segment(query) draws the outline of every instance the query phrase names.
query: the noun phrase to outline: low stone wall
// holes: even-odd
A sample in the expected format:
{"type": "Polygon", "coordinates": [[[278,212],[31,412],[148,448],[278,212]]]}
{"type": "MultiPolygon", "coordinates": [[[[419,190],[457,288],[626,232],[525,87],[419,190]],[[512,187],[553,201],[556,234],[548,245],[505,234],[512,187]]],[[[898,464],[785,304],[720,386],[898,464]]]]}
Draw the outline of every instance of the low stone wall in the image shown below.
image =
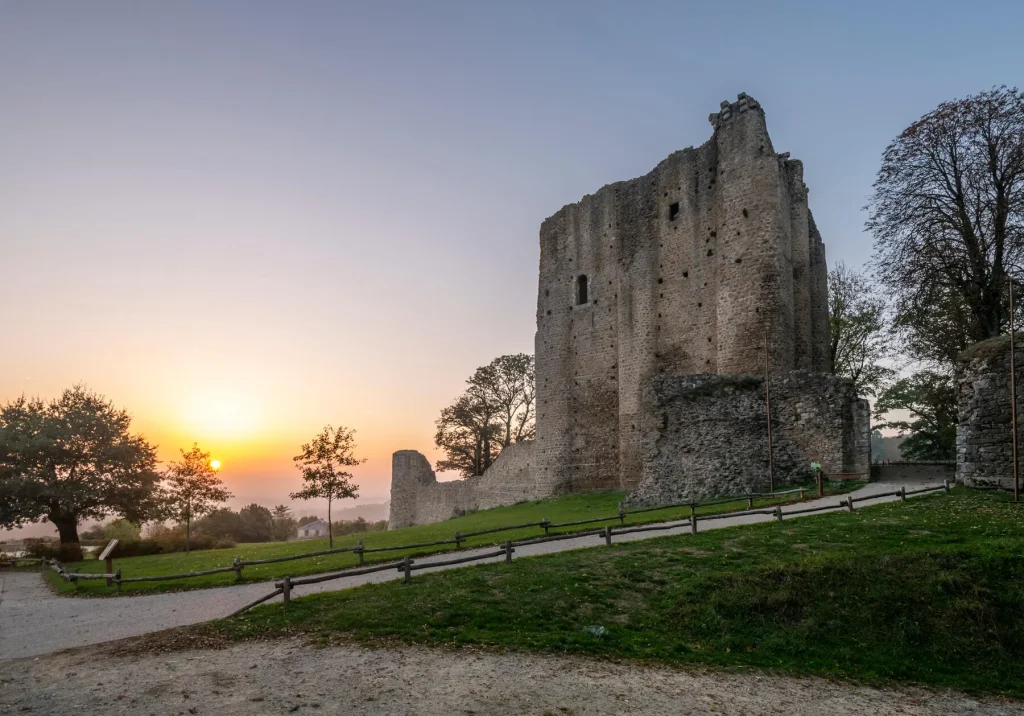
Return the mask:
{"type": "MultiPolygon", "coordinates": [[[[959,357],[957,369],[958,412],[956,480],[970,486],[1011,488],[1013,483],[1009,345],[1009,336],[990,339],[974,345],[959,357]]],[[[1021,398],[1024,378],[1024,356],[1018,355],[1016,373],[1019,450],[1024,448],[1020,441],[1021,425],[1024,421],[1021,398]]],[[[1024,335],[1017,333],[1016,337],[1017,349],[1023,347],[1024,335]]]]}
{"type": "MultiPolygon", "coordinates": [[[[764,378],[756,375],[736,376],[701,375],[697,376],[658,376],[646,385],[641,425],[642,473],[640,486],[627,498],[632,504],[656,504],[768,490],[767,427],[764,378]]],[[[855,473],[867,478],[870,462],[870,419],[867,401],[858,398],[851,382],[829,374],[795,371],[772,377],[772,416],[775,487],[813,478],[809,462],[818,460],[826,473],[855,473]]]]}
{"type": "Polygon", "coordinates": [[[507,446],[484,475],[445,482],[438,482],[427,458],[416,450],[404,450],[394,453],[393,460],[389,529],[443,521],[466,511],[492,508],[550,496],[550,491],[538,483],[534,462],[534,441],[528,441],[507,446]]]}

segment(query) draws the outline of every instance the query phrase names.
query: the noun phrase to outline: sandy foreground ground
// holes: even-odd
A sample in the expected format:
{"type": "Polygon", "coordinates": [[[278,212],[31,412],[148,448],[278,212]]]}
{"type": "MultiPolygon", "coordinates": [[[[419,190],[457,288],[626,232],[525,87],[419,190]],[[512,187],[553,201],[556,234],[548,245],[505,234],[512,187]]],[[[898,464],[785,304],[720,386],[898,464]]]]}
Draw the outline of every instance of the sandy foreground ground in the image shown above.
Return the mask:
{"type": "Polygon", "coordinates": [[[457,651],[413,647],[369,649],[348,645],[312,647],[298,640],[239,643],[220,649],[132,653],[112,643],[0,663],[0,714],[277,714],[418,715],[525,714],[567,716],[622,714],[673,715],[706,714],[872,715],[959,714],[1024,714],[1024,703],[996,700],[979,700],[956,694],[915,690],[884,690],[809,678],[793,678],[756,673],[669,669],[610,663],[579,658],[502,653],[466,649],[457,651]]]}

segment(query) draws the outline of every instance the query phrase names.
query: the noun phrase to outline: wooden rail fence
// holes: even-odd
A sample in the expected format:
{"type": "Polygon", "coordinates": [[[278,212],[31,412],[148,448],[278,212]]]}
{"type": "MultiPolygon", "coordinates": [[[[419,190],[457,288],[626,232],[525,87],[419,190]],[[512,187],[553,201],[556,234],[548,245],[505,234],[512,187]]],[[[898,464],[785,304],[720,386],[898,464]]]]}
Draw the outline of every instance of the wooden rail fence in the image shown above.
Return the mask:
{"type": "Polygon", "coordinates": [[[673,520],[663,524],[650,524],[631,527],[617,527],[608,525],[598,530],[569,533],[516,541],[508,540],[498,550],[452,559],[419,563],[416,558],[406,554],[401,561],[360,569],[349,569],[332,573],[299,578],[285,577],[274,585],[275,591],[233,612],[229,618],[239,615],[260,604],[281,594],[284,604],[290,604],[291,590],[297,586],[319,583],[374,572],[396,569],[402,574],[405,582],[410,584],[413,571],[447,566],[503,557],[506,564],[511,562],[515,547],[553,541],[596,535],[602,536],[606,545],[611,547],[613,536],[645,531],[676,529],[689,525],[692,533],[696,533],[698,522],[744,515],[771,515],[780,523],[785,517],[807,513],[846,508],[853,512],[855,502],[898,496],[904,504],[907,496],[941,490],[950,491],[949,480],[942,485],[908,491],[902,486],[900,490],[856,498],[849,496],[835,504],[785,511],[781,505],[766,509],[731,512],[699,517],[693,510],[690,516],[682,520],[673,520]]]}
{"type": "Polygon", "coordinates": [[[278,591],[236,612],[240,613],[279,594],[289,594],[292,587],[396,568],[414,570],[481,560],[503,555],[510,561],[514,547],[598,535],[602,535],[609,546],[613,534],[621,535],[638,532],[666,530],[689,526],[691,533],[696,533],[698,522],[752,515],[771,515],[781,522],[784,516],[837,509],[843,507],[853,511],[855,502],[899,495],[905,502],[906,496],[943,489],[949,490],[948,480],[944,485],[910,491],[905,489],[858,498],[848,497],[836,505],[825,505],[783,512],[781,504],[771,508],[751,509],[754,499],[760,497],[770,498],[799,493],[801,501],[805,496],[805,488],[769,493],[752,493],[737,497],[727,497],[704,501],[692,501],[626,510],[621,503],[616,515],[553,524],[545,518],[540,521],[467,532],[456,531],[453,539],[411,544],[366,548],[361,541],[352,546],[257,560],[242,560],[236,557],[230,566],[178,574],[123,577],[120,568],[112,573],[85,573],[69,570],[56,559],[48,561],[49,567],[63,579],[77,585],[79,580],[106,580],[116,586],[120,593],[122,584],[194,578],[233,571],[237,582],[242,579],[242,570],[247,566],[270,564],[348,552],[357,554],[359,568],[299,578],[288,578],[276,584],[278,591]],[[365,567],[364,554],[427,548],[454,544],[457,551],[468,538],[524,529],[538,526],[544,530],[543,536],[507,541],[499,551],[418,565],[414,561],[428,555],[408,555],[401,561],[365,567]],[[625,517],[632,515],[689,507],[690,515],[684,518],[674,517],[626,527],[625,517]],[[733,503],[747,501],[748,509],[704,515],[697,515],[697,508],[733,503]],[[552,529],[615,521],[619,522],[618,528],[610,525],[597,529],[550,534],[552,529]]]}

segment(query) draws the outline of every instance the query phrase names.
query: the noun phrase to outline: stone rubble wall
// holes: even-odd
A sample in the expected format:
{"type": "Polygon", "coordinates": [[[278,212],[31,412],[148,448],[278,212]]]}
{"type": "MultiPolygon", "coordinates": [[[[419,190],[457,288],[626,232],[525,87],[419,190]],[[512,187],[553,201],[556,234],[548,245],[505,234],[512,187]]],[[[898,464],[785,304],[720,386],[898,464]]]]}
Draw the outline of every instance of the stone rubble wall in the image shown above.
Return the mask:
{"type": "MultiPolygon", "coordinates": [[[[1010,382],[1009,336],[1002,336],[978,343],[965,351],[958,360],[957,371],[958,411],[956,480],[969,486],[1013,488],[1013,478],[1010,382]]],[[[1016,372],[1018,429],[1018,450],[1024,450],[1024,443],[1020,442],[1023,418],[1021,395],[1024,378],[1024,356],[1018,354],[1016,372]]],[[[1024,342],[1024,334],[1016,334],[1016,346],[1019,352],[1024,342]]],[[[1024,455],[1019,455],[1019,461],[1024,464],[1024,455]]]]}
{"type": "Polygon", "coordinates": [[[534,441],[526,441],[506,447],[484,475],[443,482],[439,482],[426,457],[414,449],[395,452],[393,458],[389,529],[439,522],[469,511],[509,505],[550,496],[537,481],[533,463],[534,441]]]}
{"type": "MultiPolygon", "coordinates": [[[[763,375],[726,376],[700,375],[696,376],[658,376],[646,385],[642,434],[644,454],[641,483],[628,499],[631,504],[657,504],[769,490],[767,416],[763,375]]],[[[870,466],[870,425],[866,401],[858,398],[851,382],[832,375],[797,370],[771,378],[774,471],[776,487],[812,480],[811,460],[818,460],[826,474],[854,473],[867,480],[870,466]]]]}

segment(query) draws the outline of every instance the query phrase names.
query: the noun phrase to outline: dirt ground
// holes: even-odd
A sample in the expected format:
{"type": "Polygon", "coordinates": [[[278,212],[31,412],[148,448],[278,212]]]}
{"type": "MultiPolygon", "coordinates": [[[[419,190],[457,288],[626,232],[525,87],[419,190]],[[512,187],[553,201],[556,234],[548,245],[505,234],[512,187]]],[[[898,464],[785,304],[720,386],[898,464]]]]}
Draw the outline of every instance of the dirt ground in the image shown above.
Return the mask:
{"type": "Polygon", "coordinates": [[[351,645],[312,647],[297,639],[235,644],[227,648],[137,653],[116,644],[94,646],[0,664],[0,714],[273,714],[419,715],[524,714],[562,716],[622,714],[674,715],[687,714],[772,714],[807,715],[1024,714],[1024,704],[999,700],[977,700],[959,694],[870,688],[810,678],[793,678],[760,674],[653,668],[568,657],[526,655],[464,649],[459,651],[412,648],[368,649],[351,645]]]}

